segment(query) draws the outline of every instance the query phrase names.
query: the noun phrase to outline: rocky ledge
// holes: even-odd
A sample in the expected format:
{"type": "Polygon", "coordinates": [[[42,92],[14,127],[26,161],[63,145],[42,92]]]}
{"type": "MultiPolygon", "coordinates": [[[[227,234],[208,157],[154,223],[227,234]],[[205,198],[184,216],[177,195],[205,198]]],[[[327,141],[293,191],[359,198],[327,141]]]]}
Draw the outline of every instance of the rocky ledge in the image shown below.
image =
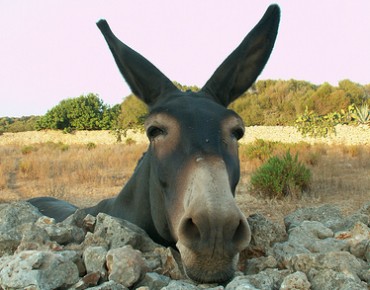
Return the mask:
{"type": "Polygon", "coordinates": [[[153,242],[144,231],[129,222],[101,214],[95,217],[86,214],[80,210],[63,222],[58,224],[52,219],[41,215],[36,208],[25,202],[0,204],[0,289],[190,289],[224,289],[228,290],[255,289],[368,289],[370,281],[370,202],[350,217],[343,217],[336,207],[327,205],[316,208],[300,209],[284,218],[285,226],[270,221],[258,213],[248,218],[253,235],[249,248],[241,254],[239,269],[234,279],[225,285],[199,285],[187,279],[183,274],[180,257],[175,250],[163,247],[153,242]]]}

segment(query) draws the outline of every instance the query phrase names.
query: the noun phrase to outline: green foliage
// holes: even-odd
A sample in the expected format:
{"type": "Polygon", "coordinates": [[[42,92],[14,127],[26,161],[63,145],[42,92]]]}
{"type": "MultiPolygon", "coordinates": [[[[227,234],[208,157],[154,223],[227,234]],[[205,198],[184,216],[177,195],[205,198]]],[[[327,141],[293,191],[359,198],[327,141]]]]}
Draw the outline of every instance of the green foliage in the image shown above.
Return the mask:
{"type": "Polygon", "coordinates": [[[127,138],[125,142],[126,145],[135,145],[136,143],[136,141],[135,140],[131,138],[127,138]]]}
{"type": "Polygon", "coordinates": [[[96,94],[89,94],[86,96],[81,96],[77,98],[73,98],[64,100],[50,110],[42,117],[37,122],[37,129],[58,129],[63,130],[66,132],[70,132],[74,130],[100,130],[109,129],[117,116],[117,108],[115,107],[111,108],[103,103],[103,102],[96,94]]]}
{"type": "Polygon", "coordinates": [[[319,115],[313,111],[309,111],[307,107],[304,113],[298,116],[295,122],[296,129],[304,136],[317,137],[326,137],[331,134],[336,134],[335,126],[339,124],[352,124],[355,105],[349,105],[346,111],[343,109],[339,112],[335,112],[329,113],[325,115],[319,115]]]}
{"type": "Polygon", "coordinates": [[[236,111],[243,119],[247,126],[262,125],[295,125],[296,115],[303,115],[307,107],[309,111],[313,111],[319,116],[327,115],[333,112],[339,112],[352,104],[359,106],[363,102],[369,103],[370,85],[363,86],[347,80],[340,81],[337,87],[331,85],[327,83],[317,86],[305,81],[289,80],[259,80],[244,95],[231,104],[230,108],[236,111]]]}
{"type": "Polygon", "coordinates": [[[36,122],[41,118],[37,116],[25,116],[27,117],[14,118],[6,117],[0,118],[0,132],[12,132],[12,133],[28,131],[32,131],[36,130],[36,122]]]}
{"type": "Polygon", "coordinates": [[[200,88],[196,86],[189,86],[183,85],[175,81],[172,83],[180,90],[184,92],[188,91],[197,92],[201,89],[200,88]]]}
{"type": "Polygon", "coordinates": [[[35,151],[37,151],[37,148],[34,147],[30,145],[26,145],[28,146],[25,146],[21,148],[21,152],[23,155],[27,155],[35,151]]]}
{"type": "Polygon", "coordinates": [[[94,143],[92,142],[90,142],[86,144],[86,147],[89,151],[94,149],[98,146],[94,143]]]}
{"type": "Polygon", "coordinates": [[[122,136],[126,137],[128,130],[143,131],[144,127],[144,123],[145,119],[148,114],[148,109],[145,103],[133,95],[129,95],[131,96],[126,97],[124,101],[121,105],[119,114],[117,114],[117,117],[111,129],[111,133],[115,135],[118,142],[121,142],[122,136]]]}
{"type": "Polygon", "coordinates": [[[360,107],[354,106],[355,110],[356,111],[352,113],[352,116],[357,123],[365,125],[370,124],[370,113],[369,106],[367,103],[363,103],[360,107]]]}
{"type": "MultiPolygon", "coordinates": [[[[348,119],[356,120],[360,123],[366,122],[365,112],[361,110],[360,106],[370,105],[370,85],[361,85],[348,80],[341,80],[337,87],[326,83],[315,85],[305,81],[293,80],[258,80],[252,87],[228,107],[234,110],[242,117],[246,126],[263,125],[296,125],[296,115],[303,120],[297,122],[313,122],[317,128],[324,127],[324,129],[313,130],[313,135],[319,136],[336,132],[331,129],[338,119],[342,122],[349,123],[348,119]],[[352,104],[359,109],[348,115],[349,111],[342,114],[343,108],[347,108],[352,104]]],[[[15,132],[45,129],[60,129],[67,133],[76,130],[94,130],[109,129],[120,140],[129,129],[142,130],[144,121],[148,111],[145,104],[133,95],[126,97],[122,104],[111,107],[106,105],[94,94],[71,99],[66,99],[51,109],[43,117],[32,117],[13,118],[5,117],[0,119],[0,132],[15,132]]],[[[200,91],[197,86],[186,86],[173,82],[182,91],[200,91]]]]}
{"type": "Polygon", "coordinates": [[[293,158],[288,150],[282,158],[275,156],[268,159],[267,162],[257,169],[251,176],[251,191],[254,193],[260,194],[265,197],[274,198],[280,198],[290,196],[300,197],[304,191],[309,190],[311,179],[311,171],[304,165],[298,161],[298,153],[293,158]]]}

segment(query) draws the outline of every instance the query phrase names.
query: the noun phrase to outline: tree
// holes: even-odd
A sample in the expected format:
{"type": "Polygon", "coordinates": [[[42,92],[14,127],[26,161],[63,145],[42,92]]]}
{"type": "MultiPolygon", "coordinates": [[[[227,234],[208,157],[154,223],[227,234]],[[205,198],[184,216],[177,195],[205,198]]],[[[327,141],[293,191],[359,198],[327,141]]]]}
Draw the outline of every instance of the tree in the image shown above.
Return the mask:
{"type": "Polygon", "coordinates": [[[113,109],[103,103],[103,101],[96,95],[91,93],[86,96],[80,96],[80,97],[63,100],[56,106],[47,112],[37,123],[37,129],[59,129],[68,131],[75,130],[93,130],[110,129],[113,122],[117,115],[117,108],[113,109]]]}
{"type": "Polygon", "coordinates": [[[121,131],[125,135],[127,131],[131,129],[136,130],[141,130],[143,127],[145,118],[148,114],[148,109],[145,103],[143,102],[135,96],[131,94],[127,97],[126,97],[124,101],[121,105],[121,110],[115,125],[115,129],[121,131]]]}

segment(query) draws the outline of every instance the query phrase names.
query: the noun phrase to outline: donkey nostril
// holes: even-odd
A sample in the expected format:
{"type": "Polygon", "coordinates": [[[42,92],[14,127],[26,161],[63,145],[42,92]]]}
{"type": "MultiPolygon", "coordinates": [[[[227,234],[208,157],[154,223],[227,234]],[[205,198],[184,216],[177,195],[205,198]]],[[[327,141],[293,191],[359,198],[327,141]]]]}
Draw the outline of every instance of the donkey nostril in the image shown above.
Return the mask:
{"type": "Polygon", "coordinates": [[[188,218],[183,221],[181,229],[182,233],[182,234],[186,239],[194,242],[200,240],[200,232],[197,226],[194,222],[192,218],[188,218]]]}
{"type": "Polygon", "coordinates": [[[238,249],[240,251],[244,250],[249,244],[250,240],[250,229],[248,224],[245,220],[241,219],[234,233],[233,238],[232,240],[234,244],[238,249]]]}

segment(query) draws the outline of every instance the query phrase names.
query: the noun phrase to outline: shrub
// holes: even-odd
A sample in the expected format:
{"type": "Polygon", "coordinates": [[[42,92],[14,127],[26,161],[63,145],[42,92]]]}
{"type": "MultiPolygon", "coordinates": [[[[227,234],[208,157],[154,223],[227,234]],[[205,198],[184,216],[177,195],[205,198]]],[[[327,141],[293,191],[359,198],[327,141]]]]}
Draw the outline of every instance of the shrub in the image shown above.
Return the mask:
{"type": "Polygon", "coordinates": [[[32,146],[28,145],[29,146],[25,146],[21,148],[21,153],[24,155],[30,154],[32,152],[37,150],[38,149],[32,146]]]}
{"type": "Polygon", "coordinates": [[[36,122],[36,127],[38,130],[45,129],[55,129],[64,130],[65,133],[69,133],[75,130],[101,130],[110,129],[118,114],[119,108],[118,106],[111,108],[103,103],[103,102],[96,94],[89,94],[85,96],[81,95],[80,97],[62,100],[59,104],[50,110],[36,122]]]}
{"type": "Polygon", "coordinates": [[[125,142],[126,145],[135,145],[136,143],[136,141],[135,140],[131,138],[127,138],[125,142]]]}
{"type": "Polygon", "coordinates": [[[95,143],[91,142],[90,142],[86,144],[86,148],[89,150],[92,150],[96,148],[97,146],[95,143]]]}
{"type": "Polygon", "coordinates": [[[293,196],[300,197],[302,193],[308,190],[311,180],[311,171],[304,165],[298,161],[298,154],[293,158],[288,149],[284,157],[275,156],[268,159],[266,163],[264,164],[253,173],[251,177],[251,191],[262,195],[263,196],[271,198],[280,198],[288,196],[293,196]]]}

